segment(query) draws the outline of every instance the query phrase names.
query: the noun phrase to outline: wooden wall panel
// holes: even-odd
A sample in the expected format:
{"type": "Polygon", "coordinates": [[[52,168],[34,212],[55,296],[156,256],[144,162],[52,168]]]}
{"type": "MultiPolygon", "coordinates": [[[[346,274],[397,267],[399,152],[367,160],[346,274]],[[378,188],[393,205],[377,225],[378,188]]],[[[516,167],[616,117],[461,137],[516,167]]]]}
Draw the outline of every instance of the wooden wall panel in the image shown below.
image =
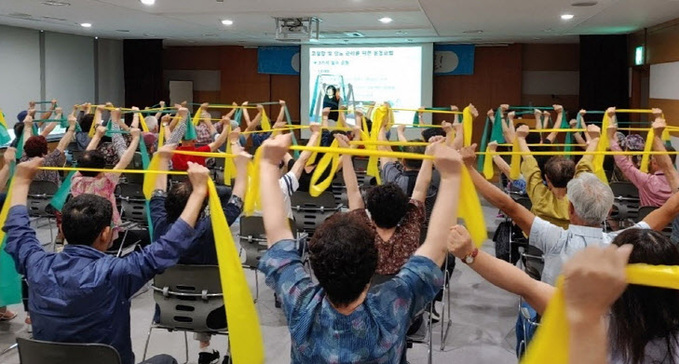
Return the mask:
{"type": "Polygon", "coordinates": [[[257,71],[257,48],[246,48],[235,46],[222,47],[222,53],[220,61],[221,77],[221,98],[225,103],[235,101],[239,103],[244,101],[257,102],[269,101],[270,76],[265,74],[259,74],[257,71]]]}
{"type": "MultiPolygon", "coordinates": [[[[270,77],[271,83],[269,100],[274,101],[282,99],[286,101],[292,122],[299,123],[300,119],[300,76],[296,75],[271,75],[270,77]]],[[[273,112],[277,113],[279,109],[276,107],[273,112]]]]}
{"type": "MultiPolygon", "coordinates": [[[[647,29],[646,42],[647,63],[652,64],[679,61],[679,46],[677,46],[679,39],[679,19],[674,20],[647,29]]],[[[629,51],[634,53],[634,48],[629,51]]]]}
{"type": "Polygon", "coordinates": [[[523,71],[579,71],[579,44],[522,44],[522,57],[523,71]]]}
{"type": "MultiPolygon", "coordinates": [[[[433,100],[435,106],[456,105],[462,109],[469,103],[473,103],[479,111],[479,115],[474,124],[474,133],[473,140],[479,140],[484,127],[486,111],[491,108],[496,109],[501,103],[517,104],[521,103],[522,83],[522,45],[517,44],[509,46],[493,47],[477,47],[475,57],[475,69],[473,75],[465,76],[435,76],[433,84],[433,100]]],[[[444,117],[436,114],[434,123],[439,123],[444,117]]]]}
{"type": "Polygon", "coordinates": [[[169,70],[220,70],[220,61],[222,53],[222,47],[165,47],[163,54],[163,68],[169,70]]]}
{"type": "MultiPolygon", "coordinates": [[[[658,108],[662,109],[666,119],[668,125],[679,126],[679,100],[657,99],[649,99],[649,106],[653,108],[658,108]]],[[[677,135],[675,136],[679,136],[679,133],[672,133],[677,135]]]]}
{"type": "Polygon", "coordinates": [[[521,105],[550,106],[554,104],[561,104],[569,113],[569,117],[573,118],[580,109],[579,106],[579,95],[554,95],[557,97],[554,98],[550,95],[529,95],[523,94],[522,96],[521,105]]]}

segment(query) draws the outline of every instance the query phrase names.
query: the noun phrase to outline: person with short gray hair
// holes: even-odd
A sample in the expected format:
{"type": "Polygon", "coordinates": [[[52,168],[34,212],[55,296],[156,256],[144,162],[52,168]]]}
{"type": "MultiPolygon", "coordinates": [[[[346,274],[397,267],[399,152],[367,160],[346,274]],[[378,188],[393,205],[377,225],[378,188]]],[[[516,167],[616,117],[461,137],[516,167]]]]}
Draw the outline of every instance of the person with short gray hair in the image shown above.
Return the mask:
{"type": "Polygon", "coordinates": [[[614,195],[610,187],[602,182],[596,175],[589,173],[582,173],[567,183],[567,196],[572,205],[574,212],[570,214],[572,224],[574,219],[580,220],[575,225],[589,225],[600,226],[602,222],[606,219],[614,201],[614,195]]]}

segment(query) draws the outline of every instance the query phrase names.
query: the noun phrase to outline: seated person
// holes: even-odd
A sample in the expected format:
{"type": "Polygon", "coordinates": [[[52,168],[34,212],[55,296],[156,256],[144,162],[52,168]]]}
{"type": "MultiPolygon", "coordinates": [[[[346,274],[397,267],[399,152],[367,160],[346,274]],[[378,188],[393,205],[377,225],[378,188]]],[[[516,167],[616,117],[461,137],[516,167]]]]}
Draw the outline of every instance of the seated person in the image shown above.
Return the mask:
{"type": "MultiPolygon", "coordinates": [[[[154,192],[150,202],[150,211],[154,232],[154,241],[165,234],[179,218],[189,199],[193,190],[191,182],[187,181],[174,184],[167,194],[167,174],[160,174],[157,178],[154,192]]],[[[208,265],[218,265],[217,255],[211,221],[209,217],[202,213],[201,214],[195,228],[197,232],[195,242],[190,249],[185,252],[179,260],[179,264],[208,265]]],[[[231,196],[226,198],[222,205],[229,227],[242,213],[243,201],[247,184],[247,165],[249,157],[238,143],[239,132],[232,132],[231,140],[233,154],[240,154],[235,160],[237,174],[231,196]]],[[[200,341],[199,364],[208,364],[220,358],[219,352],[210,348],[211,335],[204,333],[194,333],[194,339],[200,341]]],[[[222,329],[226,327],[226,313],[224,307],[214,311],[208,316],[208,326],[216,329],[222,329]]],[[[159,170],[168,170],[173,151],[176,145],[169,144],[162,147],[158,153],[160,158],[159,170]]],[[[205,206],[201,206],[201,211],[205,210],[205,206]]]]}
{"type": "MultiPolygon", "coordinates": [[[[258,104],[257,107],[258,112],[253,121],[250,120],[249,113],[247,108],[242,108],[243,116],[247,124],[246,132],[261,131],[263,130],[261,126],[261,119],[265,111],[263,105],[258,104]]],[[[251,136],[252,140],[252,152],[256,151],[262,143],[272,135],[272,132],[260,132],[260,133],[245,134],[246,139],[251,136]]],[[[288,124],[284,119],[286,103],[284,100],[279,100],[280,108],[276,121],[272,125],[272,129],[283,128],[288,124]]],[[[247,102],[243,102],[243,106],[247,106],[247,102]]],[[[275,136],[276,131],[273,132],[275,136]]]]}
{"type": "MultiPolygon", "coordinates": [[[[130,308],[132,296],[154,276],[175,265],[181,256],[193,246],[196,236],[195,225],[207,191],[208,169],[191,163],[189,177],[193,185],[193,191],[186,206],[179,219],[165,235],[140,251],[134,252],[122,258],[116,258],[104,253],[111,245],[113,232],[111,226],[114,207],[106,198],[90,194],[81,194],[68,201],[63,208],[63,231],[69,243],[61,253],[50,253],[43,250],[34,230],[30,226],[26,205],[29,185],[36,174],[42,160],[37,158],[19,165],[14,176],[14,187],[9,214],[4,229],[8,235],[5,250],[13,259],[19,272],[27,277],[31,300],[30,305],[34,339],[54,342],[99,343],[113,346],[120,354],[122,364],[135,364],[135,358],[132,348],[130,328],[130,308]]],[[[173,358],[165,355],[147,360],[146,363],[177,363],[173,358]]]]}
{"type": "MultiPolygon", "coordinates": [[[[347,155],[341,157],[343,165],[343,175],[347,191],[349,214],[374,229],[375,245],[378,251],[378,262],[375,273],[384,276],[390,276],[396,274],[420,246],[421,230],[426,218],[424,203],[431,178],[433,164],[431,160],[423,160],[410,199],[399,186],[392,182],[372,187],[367,191],[365,202],[359,188],[351,157],[347,155]]],[[[443,137],[435,137],[435,142],[429,145],[425,154],[432,155],[437,144],[443,141],[443,137]]],[[[348,148],[348,139],[342,135],[336,135],[341,147],[348,148]]]]}
{"type": "MultiPolygon", "coordinates": [[[[21,159],[21,163],[37,157],[44,158],[42,166],[59,167],[63,167],[66,161],[64,151],[74,136],[76,119],[72,113],[68,118],[69,126],[68,130],[64,134],[56,147],[52,152],[48,152],[48,147],[46,137],[57,125],[55,122],[49,123],[47,127],[37,136],[31,136],[32,124],[32,118],[28,115],[24,121],[24,153],[21,159]]],[[[57,186],[61,185],[61,178],[58,171],[47,171],[41,170],[36,176],[35,181],[48,181],[53,183],[57,186]]],[[[58,116],[62,115],[59,111],[58,116]]]]}
{"type": "MultiPolygon", "coordinates": [[[[405,335],[411,319],[433,299],[444,281],[440,267],[446,255],[445,243],[447,231],[456,221],[461,162],[457,152],[446,146],[438,144],[435,151],[435,164],[441,175],[441,187],[430,223],[429,234],[425,242],[393,278],[371,290],[370,281],[377,265],[378,252],[374,242],[374,230],[352,214],[337,213],[323,223],[313,236],[310,245],[310,258],[312,269],[319,282],[315,284],[305,270],[286,217],[280,189],[262,188],[261,193],[264,222],[269,249],[260,261],[259,269],[266,275],[266,282],[282,300],[291,337],[291,362],[296,363],[357,362],[377,362],[390,363],[401,362],[405,353],[405,335]]],[[[260,177],[262,186],[273,185],[279,177],[279,163],[292,141],[287,134],[267,140],[264,144],[260,177]]]]}
{"type": "MultiPolygon", "coordinates": [[[[0,189],[5,192],[10,175],[10,165],[16,161],[16,149],[13,147],[9,147],[4,151],[3,156],[4,162],[2,168],[0,168],[0,189]]],[[[16,318],[17,314],[15,312],[8,310],[6,306],[4,306],[7,302],[3,302],[0,298],[0,322],[4,321],[8,321],[16,318]]],[[[6,193],[2,192],[0,195],[0,206],[4,205],[6,197],[6,193]]],[[[24,306],[25,311],[28,312],[28,308],[24,306]]]]}
{"type": "MultiPolygon", "coordinates": [[[[532,203],[531,211],[536,215],[563,228],[568,228],[569,218],[567,190],[567,184],[573,177],[583,172],[591,172],[593,155],[584,155],[576,166],[572,160],[559,156],[551,157],[545,164],[542,171],[533,155],[522,155],[521,172],[526,180],[526,191],[532,203]],[[541,175],[544,170],[546,185],[543,181],[541,175]]],[[[522,125],[517,131],[516,136],[521,152],[530,152],[526,138],[529,133],[528,125],[522,125]]],[[[598,126],[590,125],[587,130],[592,140],[588,146],[588,151],[595,151],[597,147],[600,133],[598,126]]]]}
{"type": "MultiPolygon", "coordinates": [[[[660,167],[657,160],[659,156],[651,155],[648,167],[649,173],[641,172],[627,156],[621,155],[615,155],[614,158],[616,164],[628,180],[636,186],[639,192],[640,206],[651,206],[658,207],[664,204],[673,192],[665,175],[665,173],[660,167]]],[[[609,136],[611,151],[622,151],[617,141],[617,125],[614,110],[611,116],[611,122],[607,131],[609,136]]],[[[660,128],[664,120],[661,116],[662,112],[660,109],[653,109],[656,120],[653,126],[660,128]]],[[[659,147],[664,151],[668,149],[661,144],[657,147],[654,143],[654,148],[657,152],[659,147]]],[[[676,160],[676,154],[671,154],[671,165],[674,165],[676,160]]]]}
{"type": "MultiPolygon", "coordinates": [[[[626,288],[626,263],[644,263],[652,265],[679,266],[679,250],[662,233],[646,229],[633,228],[622,231],[607,248],[594,245],[580,251],[564,265],[564,293],[570,329],[570,363],[656,363],[677,362],[679,355],[677,344],[679,337],[679,291],[675,290],[632,285],[626,288]],[[591,361],[596,352],[598,361],[591,361]],[[598,340],[591,343],[592,336],[598,340]]],[[[518,268],[474,248],[468,233],[464,228],[457,227],[452,230],[448,240],[449,248],[456,256],[466,261],[470,267],[491,283],[508,291],[522,296],[542,314],[556,291],[553,286],[534,280],[518,268]]]]}
{"type": "MultiPolygon", "coordinates": [[[[123,224],[116,205],[115,190],[121,175],[132,161],[140,139],[140,129],[132,129],[131,132],[133,139],[129,147],[125,150],[120,159],[113,169],[120,172],[101,173],[103,172],[76,172],[73,176],[71,182],[71,193],[73,197],[83,194],[94,194],[103,197],[109,201],[113,207],[113,239],[117,240],[119,227],[123,224]]],[[[104,155],[97,150],[96,147],[106,131],[106,127],[100,126],[85,152],[78,161],[78,166],[82,168],[92,168],[101,169],[106,167],[106,161],[104,155]]]]}
{"type": "MultiPolygon", "coordinates": [[[[196,147],[196,140],[189,140],[185,139],[186,122],[187,123],[193,122],[189,118],[185,121],[181,121],[179,125],[172,133],[172,135],[168,143],[174,144],[175,135],[181,135],[181,146],[176,149],[178,150],[204,152],[216,152],[226,141],[228,137],[228,133],[224,132],[218,135],[215,140],[207,145],[196,147]]],[[[205,166],[207,157],[185,155],[179,154],[174,154],[172,157],[172,170],[182,171],[186,170],[189,162],[196,163],[205,166]]],[[[188,114],[188,110],[182,107],[179,111],[180,117],[187,118],[188,114]]],[[[225,115],[220,122],[223,123],[230,123],[230,121],[225,115]]],[[[212,126],[211,122],[209,125],[212,126]]]]}
{"type": "MultiPolygon", "coordinates": [[[[462,156],[478,193],[489,202],[500,209],[518,225],[529,238],[529,244],[541,250],[544,254],[544,267],[540,280],[551,285],[555,284],[557,276],[560,274],[563,261],[585,247],[592,245],[609,244],[618,232],[612,233],[605,233],[602,228],[602,222],[606,219],[615,199],[611,189],[592,173],[582,173],[568,183],[567,188],[569,219],[568,229],[564,229],[535,215],[487,180],[474,169],[474,146],[462,148],[462,156]]],[[[675,200],[671,200],[634,226],[638,228],[661,230],[679,214],[679,193],[675,200]]],[[[517,324],[518,343],[523,339],[522,321],[524,316],[520,315],[517,324]]],[[[590,144],[595,144],[599,142],[594,138],[590,144]]],[[[530,339],[531,333],[526,333],[526,338],[530,339]]]]}
{"type": "Polygon", "coordinates": [[[200,110],[202,110],[201,117],[198,124],[195,127],[196,134],[196,138],[195,142],[197,146],[207,145],[214,141],[217,134],[216,130],[212,123],[212,116],[208,111],[209,103],[202,103],[200,110]]]}

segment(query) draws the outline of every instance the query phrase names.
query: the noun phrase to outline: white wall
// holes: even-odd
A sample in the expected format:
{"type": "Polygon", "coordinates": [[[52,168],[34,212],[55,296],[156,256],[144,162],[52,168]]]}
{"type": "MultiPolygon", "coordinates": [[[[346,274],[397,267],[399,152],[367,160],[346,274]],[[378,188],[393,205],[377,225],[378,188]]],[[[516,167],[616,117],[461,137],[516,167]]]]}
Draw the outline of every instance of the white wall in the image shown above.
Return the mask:
{"type": "MultiPolygon", "coordinates": [[[[69,112],[75,103],[90,102],[102,102],[110,101],[117,105],[124,105],[124,83],[123,46],[121,40],[98,40],[98,51],[95,56],[95,38],[48,32],[42,33],[45,47],[41,47],[41,32],[34,30],[14,27],[0,26],[0,80],[3,90],[0,94],[0,108],[4,111],[9,126],[13,125],[19,112],[26,109],[29,100],[41,100],[42,93],[47,100],[56,98],[65,111],[69,112]],[[99,100],[95,99],[95,77],[99,77],[99,100]],[[41,70],[44,70],[44,83],[40,80],[41,70]],[[95,63],[98,63],[98,71],[95,76],[95,63]]],[[[48,106],[39,104],[38,109],[48,106]]]]}
{"type": "Polygon", "coordinates": [[[679,100],[679,62],[669,62],[671,63],[654,64],[650,66],[650,83],[649,97],[653,99],[662,99],[679,100]]]}
{"type": "Polygon", "coordinates": [[[26,109],[28,101],[40,99],[40,58],[39,31],[4,26],[0,26],[0,79],[2,90],[0,100],[0,108],[5,114],[8,125],[13,125],[19,112],[26,109]]]}
{"type": "Polygon", "coordinates": [[[45,33],[45,94],[47,99],[57,98],[64,111],[70,111],[73,105],[94,100],[95,89],[94,54],[94,38],[56,33],[45,33]]]}

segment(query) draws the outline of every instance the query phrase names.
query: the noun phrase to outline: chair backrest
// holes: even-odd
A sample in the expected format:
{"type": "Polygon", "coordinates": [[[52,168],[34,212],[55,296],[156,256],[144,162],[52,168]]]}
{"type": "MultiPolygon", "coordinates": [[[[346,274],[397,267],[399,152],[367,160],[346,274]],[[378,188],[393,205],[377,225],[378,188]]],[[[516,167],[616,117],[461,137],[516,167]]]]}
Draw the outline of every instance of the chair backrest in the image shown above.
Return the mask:
{"type": "Polygon", "coordinates": [[[633,198],[639,199],[639,193],[637,187],[633,184],[629,182],[611,182],[609,185],[615,197],[630,198],[635,199],[633,198]]]}
{"type": "Polygon", "coordinates": [[[35,217],[54,217],[53,213],[54,209],[49,204],[52,198],[59,188],[55,183],[48,181],[34,181],[30,184],[28,193],[27,206],[29,211],[29,215],[35,217]]]}
{"type": "Polygon", "coordinates": [[[117,186],[118,195],[117,195],[122,211],[121,219],[128,221],[131,221],[142,224],[147,224],[147,220],[146,201],[143,194],[143,188],[141,184],[126,183],[122,183],[117,186]]]}
{"type": "Polygon", "coordinates": [[[21,364],[90,364],[95,361],[99,364],[121,364],[120,356],[116,349],[108,345],[91,343],[86,344],[74,343],[57,343],[17,337],[19,355],[21,364]]]}
{"type": "Polygon", "coordinates": [[[308,192],[303,192],[299,191],[291,194],[291,205],[297,228],[298,231],[303,231],[312,235],[316,228],[322,224],[327,218],[341,209],[341,205],[337,205],[335,201],[335,197],[332,192],[326,191],[317,197],[310,196],[308,192]]]}
{"type": "MultiPolygon", "coordinates": [[[[246,257],[244,265],[251,268],[256,269],[258,266],[261,256],[266,252],[268,248],[263,220],[262,216],[243,216],[240,220],[240,228],[239,239],[241,247],[245,250],[246,257]]],[[[295,222],[291,219],[287,219],[291,228],[295,228],[295,222]]]]}
{"type": "Polygon", "coordinates": [[[642,220],[649,214],[653,211],[657,209],[659,207],[651,206],[643,206],[639,207],[637,215],[634,222],[638,222],[642,220]]]}
{"type": "Polygon", "coordinates": [[[224,306],[222,290],[218,266],[204,265],[184,265],[178,264],[161,274],[155,276],[152,287],[154,292],[154,300],[159,307],[160,315],[158,325],[173,329],[200,332],[209,332],[222,331],[227,327],[217,328],[208,326],[208,314],[224,306]]]}

